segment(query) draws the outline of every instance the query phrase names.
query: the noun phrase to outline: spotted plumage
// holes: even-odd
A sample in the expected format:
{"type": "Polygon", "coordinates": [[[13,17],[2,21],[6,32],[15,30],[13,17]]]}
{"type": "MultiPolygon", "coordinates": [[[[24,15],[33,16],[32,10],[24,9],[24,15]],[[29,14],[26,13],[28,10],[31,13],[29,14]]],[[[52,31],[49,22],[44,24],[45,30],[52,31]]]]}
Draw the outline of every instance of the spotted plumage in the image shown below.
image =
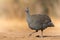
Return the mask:
{"type": "MultiPolygon", "coordinates": [[[[43,34],[43,30],[47,28],[48,27],[53,27],[54,25],[51,20],[51,19],[48,15],[44,14],[40,14],[30,15],[29,8],[27,8],[26,11],[27,22],[30,29],[31,27],[32,30],[36,30],[37,33],[40,29],[43,34]]],[[[31,34],[30,33],[30,35],[31,35],[31,34]]]]}

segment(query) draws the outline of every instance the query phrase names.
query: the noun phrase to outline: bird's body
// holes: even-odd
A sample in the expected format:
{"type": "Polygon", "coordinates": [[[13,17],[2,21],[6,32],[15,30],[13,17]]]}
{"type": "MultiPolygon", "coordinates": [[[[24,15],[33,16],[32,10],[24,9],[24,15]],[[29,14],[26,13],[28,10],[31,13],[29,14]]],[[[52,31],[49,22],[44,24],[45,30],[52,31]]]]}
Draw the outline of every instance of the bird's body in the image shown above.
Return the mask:
{"type": "Polygon", "coordinates": [[[48,27],[53,27],[54,26],[49,16],[45,14],[40,14],[30,15],[28,10],[27,12],[26,10],[27,14],[26,17],[27,15],[27,22],[29,26],[29,28],[33,29],[31,30],[36,30],[37,33],[39,29],[40,30],[42,31],[48,27]]]}
{"type": "MultiPolygon", "coordinates": [[[[52,27],[53,25],[49,16],[43,14],[41,15],[42,14],[30,15],[31,16],[31,22],[29,23],[27,19],[28,24],[30,28],[34,30],[44,30],[46,28],[51,26],[52,27]],[[50,23],[50,25],[49,24],[50,23]]],[[[28,19],[28,18],[27,18],[28,19]]]]}

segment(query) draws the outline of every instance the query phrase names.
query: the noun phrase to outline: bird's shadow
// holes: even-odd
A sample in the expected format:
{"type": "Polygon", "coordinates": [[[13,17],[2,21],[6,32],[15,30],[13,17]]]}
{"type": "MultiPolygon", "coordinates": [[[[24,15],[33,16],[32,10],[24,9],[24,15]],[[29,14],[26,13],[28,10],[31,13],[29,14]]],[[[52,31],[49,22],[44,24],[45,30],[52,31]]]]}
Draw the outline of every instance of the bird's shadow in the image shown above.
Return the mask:
{"type": "MultiPolygon", "coordinates": [[[[60,35],[49,36],[51,35],[47,36],[45,36],[47,35],[43,36],[43,38],[50,37],[60,37],[60,35]]],[[[42,36],[37,35],[36,37],[38,37],[38,38],[42,36]]]]}

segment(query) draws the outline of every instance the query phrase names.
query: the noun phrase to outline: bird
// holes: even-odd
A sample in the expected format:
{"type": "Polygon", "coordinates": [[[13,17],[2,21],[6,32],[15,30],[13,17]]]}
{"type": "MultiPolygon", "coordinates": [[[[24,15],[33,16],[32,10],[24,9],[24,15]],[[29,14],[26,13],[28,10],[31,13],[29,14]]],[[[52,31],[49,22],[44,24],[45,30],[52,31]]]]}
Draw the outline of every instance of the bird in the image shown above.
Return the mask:
{"type": "Polygon", "coordinates": [[[36,31],[32,33],[28,36],[30,36],[34,33],[39,32],[37,31],[41,30],[41,37],[43,37],[43,30],[44,30],[48,27],[54,27],[54,23],[53,25],[51,18],[46,14],[41,13],[43,14],[38,14],[30,15],[30,10],[28,6],[25,10],[26,14],[26,20],[30,29],[34,30],[36,31]]]}

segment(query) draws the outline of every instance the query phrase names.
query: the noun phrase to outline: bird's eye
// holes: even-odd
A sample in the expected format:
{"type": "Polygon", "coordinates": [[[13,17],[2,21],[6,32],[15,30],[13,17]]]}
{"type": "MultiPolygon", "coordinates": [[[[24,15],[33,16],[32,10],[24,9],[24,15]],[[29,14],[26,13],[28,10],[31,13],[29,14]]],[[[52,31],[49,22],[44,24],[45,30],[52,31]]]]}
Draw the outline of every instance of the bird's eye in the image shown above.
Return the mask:
{"type": "Polygon", "coordinates": [[[27,14],[29,12],[29,8],[26,8],[25,12],[26,10],[27,14]]]}

